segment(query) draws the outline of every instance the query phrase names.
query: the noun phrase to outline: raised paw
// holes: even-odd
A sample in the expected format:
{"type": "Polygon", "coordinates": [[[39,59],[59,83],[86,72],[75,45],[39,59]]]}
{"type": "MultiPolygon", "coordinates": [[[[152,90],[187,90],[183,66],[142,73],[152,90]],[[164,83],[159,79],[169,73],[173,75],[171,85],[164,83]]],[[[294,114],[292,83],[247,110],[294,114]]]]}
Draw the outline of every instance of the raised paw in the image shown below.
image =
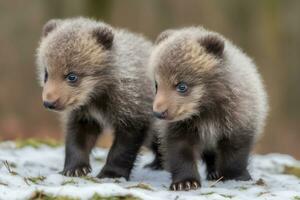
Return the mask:
{"type": "Polygon", "coordinates": [[[221,177],[219,173],[216,171],[210,171],[212,172],[208,172],[207,175],[207,180],[217,180],[221,177]]]}
{"type": "Polygon", "coordinates": [[[196,180],[184,180],[186,181],[173,182],[170,187],[170,190],[175,191],[184,191],[195,190],[202,186],[201,185],[200,181],[196,180]]]}
{"type": "Polygon", "coordinates": [[[85,176],[89,173],[91,172],[91,167],[89,166],[82,166],[82,167],[66,168],[61,172],[62,175],[72,177],[78,177],[85,176]]]}

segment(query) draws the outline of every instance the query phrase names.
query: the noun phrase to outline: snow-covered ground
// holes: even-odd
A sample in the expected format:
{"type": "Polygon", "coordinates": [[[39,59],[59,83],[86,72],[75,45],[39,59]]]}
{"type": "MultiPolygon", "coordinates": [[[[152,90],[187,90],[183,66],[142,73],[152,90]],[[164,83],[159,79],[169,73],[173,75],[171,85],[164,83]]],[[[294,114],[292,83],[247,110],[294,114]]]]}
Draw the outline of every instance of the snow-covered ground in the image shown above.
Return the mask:
{"type": "MultiPolygon", "coordinates": [[[[156,199],[166,200],[168,199],[181,200],[185,199],[190,200],[197,199],[201,200],[212,199],[216,200],[229,199],[247,199],[251,200],[256,199],[300,200],[300,179],[295,176],[284,174],[300,167],[300,162],[287,155],[275,154],[263,155],[256,155],[252,157],[249,168],[254,180],[245,182],[230,181],[224,182],[215,182],[202,180],[202,188],[194,191],[184,192],[172,192],[167,190],[170,183],[170,174],[164,171],[153,171],[143,168],[144,164],[149,162],[152,158],[151,153],[145,153],[140,156],[132,173],[131,181],[106,179],[101,180],[94,178],[104,164],[107,153],[107,149],[94,148],[91,158],[93,171],[89,176],[81,178],[75,178],[65,177],[57,173],[62,169],[64,156],[64,151],[63,147],[52,148],[48,146],[16,148],[15,143],[10,142],[0,143],[0,199],[6,200],[15,199],[91,199],[96,200],[103,199],[107,200],[109,199],[116,200],[121,199],[126,200],[145,199],[149,200],[156,199]]],[[[204,177],[204,167],[200,165],[200,173],[204,177]]]]}

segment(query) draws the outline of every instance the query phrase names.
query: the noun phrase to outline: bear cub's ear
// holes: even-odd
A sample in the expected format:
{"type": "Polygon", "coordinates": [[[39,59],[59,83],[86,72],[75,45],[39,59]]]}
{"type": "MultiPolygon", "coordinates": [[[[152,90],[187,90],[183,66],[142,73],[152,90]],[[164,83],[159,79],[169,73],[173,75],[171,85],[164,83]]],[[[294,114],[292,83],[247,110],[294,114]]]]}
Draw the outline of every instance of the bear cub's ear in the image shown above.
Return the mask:
{"type": "Polygon", "coordinates": [[[223,54],[225,44],[224,43],[223,39],[215,35],[209,35],[200,39],[200,45],[204,47],[208,53],[211,53],[219,57],[221,57],[223,54]]]}
{"type": "Polygon", "coordinates": [[[112,29],[108,27],[99,27],[95,29],[92,34],[93,34],[97,41],[100,45],[104,46],[105,49],[110,49],[112,47],[113,43],[114,35],[112,29]]]}
{"type": "Polygon", "coordinates": [[[158,44],[169,37],[171,35],[174,33],[174,30],[168,29],[170,30],[166,30],[159,34],[155,42],[155,44],[158,44]]]}
{"type": "Polygon", "coordinates": [[[44,26],[42,32],[42,36],[45,37],[58,26],[61,21],[62,20],[56,19],[52,19],[48,21],[44,26]]]}

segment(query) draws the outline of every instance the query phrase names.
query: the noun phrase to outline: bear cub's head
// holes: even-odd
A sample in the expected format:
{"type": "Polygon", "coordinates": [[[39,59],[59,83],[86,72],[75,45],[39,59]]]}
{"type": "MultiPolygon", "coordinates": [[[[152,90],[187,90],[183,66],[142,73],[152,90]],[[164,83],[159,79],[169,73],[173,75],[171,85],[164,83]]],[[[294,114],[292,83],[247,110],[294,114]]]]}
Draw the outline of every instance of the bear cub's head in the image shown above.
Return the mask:
{"type": "Polygon", "coordinates": [[[209,92],[213,90],[210,84],[217,75],[222,65],[224,54],[224,48],[225,44],[222,37],[213,33],[201,31],[201,28],[195,28],[179,30],[169,30],[162,33],[158,36],[155,49],[152,53],[150,60],[150,68],[155,81],[156,93],[153,105],[153,111],[155,116],[161,119],[172,121],[184,120],[199,114],[199,107],[205,104],[209,104],[209,92]]]}
{"type": "Polygon", "coordinates": [[[112,53],[114,36],[112,28],[106,24],[83,18],[74,18],[76,19],[58,20],[51,20],[44,25],[41,42],[37,51],[37,63],[40,82],[43,88],[42,96],[44,106],[49,109],[56,111],[60,111],[79,108],[81,106],[86,104],[96,92],[98,94],[109,88],[109,69],[112,53]]]}

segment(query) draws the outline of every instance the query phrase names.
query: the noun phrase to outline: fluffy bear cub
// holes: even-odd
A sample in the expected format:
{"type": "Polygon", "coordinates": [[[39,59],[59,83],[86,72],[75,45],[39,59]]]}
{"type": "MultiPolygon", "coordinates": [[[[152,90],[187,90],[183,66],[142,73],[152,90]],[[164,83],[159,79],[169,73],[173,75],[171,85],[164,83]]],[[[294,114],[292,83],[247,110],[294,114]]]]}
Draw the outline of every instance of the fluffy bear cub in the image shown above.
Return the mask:
{"type": "Polygon", "coordinates": [[[207,167],[207,180],[220,179],[248,180],[252,178],[247,169],[249,154],[256,139],[263,129],[268,108],[266,93],[255,65],[249,57],[227,39],[217,33],[209,31],[201,27],[192,27],[178,30],[168,30],[162,33],[158,38],[150,59],[150,74],[155,81],[156,93],[153,105],[153,111],[155,116],[160,119],[161,127],[160,135],[166,167],[171,173],[172,179],[171,190],[185,190],[196,189],[201,186],[197,165],[197,159],[202,158],[207,167]]]}
{"type": "Polygon", "coordinates": [[[67,176],[83,176],[91,171],[89,160],[89,155],[103,129],[108,127],[113,129],[115,137],[104,167],[98,175],[99,178],[109,178],[122,177],[128,179],[138,152],[151,128],[153,119],[151,106],[154,94],[150,80],[146,74],[146,66],[153,45],[141,36],[121,29],[114,28],[105,23],[83,18],[60,20],[51,20],[44,26],[41,40],[37,52],[37,62],[40,81],[43,88],[42,98],[45,107],[61,114],[66,136],[65,164],[62,173],[67,176]]]}

